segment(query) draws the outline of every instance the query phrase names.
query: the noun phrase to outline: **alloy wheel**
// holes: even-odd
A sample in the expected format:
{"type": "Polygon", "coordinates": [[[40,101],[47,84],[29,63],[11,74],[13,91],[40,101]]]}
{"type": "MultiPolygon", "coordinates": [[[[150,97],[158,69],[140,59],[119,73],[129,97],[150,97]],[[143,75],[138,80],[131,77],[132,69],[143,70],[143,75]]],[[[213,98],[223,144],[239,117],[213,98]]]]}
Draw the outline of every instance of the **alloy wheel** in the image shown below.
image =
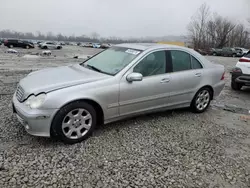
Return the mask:
{"type": "Polygon", "coordinates": [[[197,96],[196,101],[195,105],[196,103],[196,108],[201,111],[205,109],[208,105],[210,101],[210,96],[209,91],[205,90],[204,90],[200,91],[200,92],[197,96]]]}
{"type": "Polygon", "coordinates": [[[81,108],[77,109],[75,109],[69,112],[64,118],[62,124],[62,129],[65,136],[71,139],[79,139],[86,135],[90,129],[92,125],[92,117],[90,113],[90,112],[85,109],[81,108]]]}

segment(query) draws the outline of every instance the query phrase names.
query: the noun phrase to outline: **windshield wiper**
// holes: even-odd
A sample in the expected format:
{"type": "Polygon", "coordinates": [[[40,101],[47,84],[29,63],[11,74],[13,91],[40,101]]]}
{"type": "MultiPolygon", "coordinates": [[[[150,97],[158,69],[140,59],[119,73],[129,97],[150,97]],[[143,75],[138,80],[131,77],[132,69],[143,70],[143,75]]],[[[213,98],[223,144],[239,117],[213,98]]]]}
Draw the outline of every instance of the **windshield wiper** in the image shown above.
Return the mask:
{"type": "Polygon", "coordinates": [[[91,69],[101,73],[107,74],[113,76],[115,75],[101,70],[95,67],[96,66],[88,65],[87,63],[86,67],[92,68],[91,69]]]}
{"type": "Polygon", "coordinates": [[[90,65],[87,64],[86,66],[98,72],[102,72],[102,71],[94,66],[90,65]]]}

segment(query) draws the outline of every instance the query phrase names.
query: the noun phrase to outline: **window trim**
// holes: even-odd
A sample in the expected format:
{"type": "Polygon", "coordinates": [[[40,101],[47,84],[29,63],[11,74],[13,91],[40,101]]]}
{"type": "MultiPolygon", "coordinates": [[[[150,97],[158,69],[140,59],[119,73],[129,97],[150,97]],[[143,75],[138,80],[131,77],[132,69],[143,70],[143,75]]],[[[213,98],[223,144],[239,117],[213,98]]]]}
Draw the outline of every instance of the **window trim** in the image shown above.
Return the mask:
{"type": "MultiPolygon", "coordinates": [[[[143,78],[146,78],[144,79],[156,76],[160,76],[166,74],[167,74],[167,64],[166,51],[168,50],[164,49],[159,49],[151,51],[146,54],[133,65],[130,69],[130,71],[131,69],[133,73],[134,72],[134,68],[143,60],[149,55],[153,53],[163,51],[165,56],[165,72],[161,74],[147,76],[143,76],[143,78]]],[[[168,73],[170,73],[169,71],[168,73]]]]}

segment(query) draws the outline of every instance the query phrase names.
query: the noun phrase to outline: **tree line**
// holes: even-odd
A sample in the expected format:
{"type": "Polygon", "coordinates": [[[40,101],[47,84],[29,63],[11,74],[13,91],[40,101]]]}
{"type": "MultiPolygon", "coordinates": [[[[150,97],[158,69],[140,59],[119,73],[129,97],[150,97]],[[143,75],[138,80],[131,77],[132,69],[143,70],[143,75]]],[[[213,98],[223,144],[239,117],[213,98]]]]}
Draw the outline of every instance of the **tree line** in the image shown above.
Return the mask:
{"type": "Polygon", "coordinates": [[[223,17],[216,13],[212,13],[209,6],[205,2],[198,10],[191,20],[187,28],[188,30],[188,37],[192,44],[193,48],[198,49],[218,48],[229,47],[241,47],[250,48],[250,34],[247,27],[241,23],[235,23],[227,18],[223,17]]]}
{"type": "Polygon", "coordinates": [[[0,30],[0,38],[14,38],[19,39],[36,40],[55,41],[74,42],[86,42],[111,43],[115,44],[122,43],[127,42],[125,43],[134,42],[153,42],[152,40],[144,39],[146,38],[138,39],[134,38],[130,39],[123,39],[116,37],[102,38],[98,33],[94,32],[89,36],[85,35],[77,36],[73,36],[75,35],[70,36],[62,35],[61,33],[57,34],[55,34],[51,32],[49,32],[46,34],[40,32],[36,32],[36,34],[35,34],[31,32],[20,32],[9,30],[0,30]]]}

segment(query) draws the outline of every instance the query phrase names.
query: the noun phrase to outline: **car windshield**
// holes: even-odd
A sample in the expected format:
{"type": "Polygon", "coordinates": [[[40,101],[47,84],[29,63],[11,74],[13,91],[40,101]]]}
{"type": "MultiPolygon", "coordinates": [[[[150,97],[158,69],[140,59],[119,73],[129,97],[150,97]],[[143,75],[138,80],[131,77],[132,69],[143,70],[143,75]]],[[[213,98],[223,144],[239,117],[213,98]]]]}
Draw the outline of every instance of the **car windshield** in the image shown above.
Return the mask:
{"type": "Polygon", "coordinates": [[[83,63],[80,65],[82,65],[95,71],[101,72],[106,74],[113,75],[117,74],[119,72],[125,67],[136,57],[141,53],[141,50],[138,50],[120,47],[112,47],[94,56],[83,63]]]}

